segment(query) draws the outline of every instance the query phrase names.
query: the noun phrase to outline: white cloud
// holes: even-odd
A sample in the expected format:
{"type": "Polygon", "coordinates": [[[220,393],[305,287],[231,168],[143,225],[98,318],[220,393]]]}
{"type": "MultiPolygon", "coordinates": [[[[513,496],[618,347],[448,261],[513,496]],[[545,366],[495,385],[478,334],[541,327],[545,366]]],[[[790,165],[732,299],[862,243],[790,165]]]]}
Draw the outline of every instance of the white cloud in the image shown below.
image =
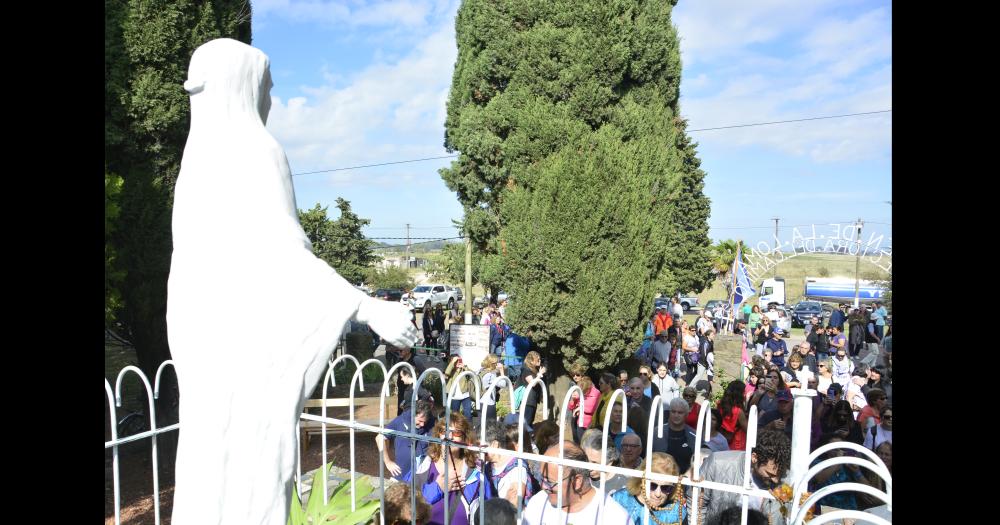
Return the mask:
{"type": "MultiPolygon", "coordinates": [[[[454,16],[442,20],[438,27],[398,60],[373,63],[363,70],[346,78],[330,77],[325,85],[301,89],[308,97],[296,97],[286,101],[275,97],[267,127],[285,148],[293,173],[357,165],[443,155],[445,105],[457,52],[454,40],[454,16]]],[[[354,181],[365,184],[380,184],[386,181],[376,176],[346,170],[329,176],[330,183],[339,184],[354,181]]],[[[427,169],[436,178],[436,169],[427,169]]]]}
{"type": "Polygon", "coordinates": [[[681,36],[681,48],[685,66],[692,65],[697,62],[738,55],[740,50],[751,45],[770,42],[794,28],[806,26],[826,6],[837,2],[833,0],[794,1],[782,0],[690,0],[680,2],[671,14],[681,36]]]}
{"type": "Polygon", "coordinates": [[[323,22],[327,24],[357,26],[413,27],[423,25],[428,14],[440,11],[441,1],[415,0],[362,1],[354,0],[349,2],[310,0],[303,1],[283,0],[252,0],[254,21],[258,18],[266,19],[269,15],[297,21],[323,22]]]}
{"type": "MultiPolygon", "coordinates": [[[[848,15],[826,13],[844,5],[827,2],[782,2],[775,0],[749,2],[704,1],[681,3],[675,11],[679,34],[692,36],[685,49],[685,76],[690,75],[694,82],[682,82],[682,112],[689,120],[691,129],[875,111],[891,108],[891,26],[889,10],[880,5],[848,15]],[[691,67],[691,56],[697,57],[696,65],[691,67]],[[711,90],[704,79],[712,77],[711,90]]],[[[804,156],[821,163],[858,161],[891,155],[891,114],[879,115],[697,133],[698,142],[733,147],[761,146],[796,156],[804,156]]]]}

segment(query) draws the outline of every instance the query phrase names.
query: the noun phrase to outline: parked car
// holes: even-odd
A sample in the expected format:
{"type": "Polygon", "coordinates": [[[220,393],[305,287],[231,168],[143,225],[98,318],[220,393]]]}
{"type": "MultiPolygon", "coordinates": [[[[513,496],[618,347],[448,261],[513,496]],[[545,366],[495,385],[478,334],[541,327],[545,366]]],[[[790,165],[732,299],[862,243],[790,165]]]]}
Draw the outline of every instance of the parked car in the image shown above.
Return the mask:
{"type": "Polygon", "coordinates": [[[791,317],[793,327],[804,327],[809,324],[810,320],[813,316],[819,316],[824,325],[831,312],[824,309],[823,304],[818,301],[811,301],[807,300],[800,302],[793,307],[791,317]]]}
{"type": "Polygon", "coordinates": [[[458,297],[459,291],[454,287],[443,284],[433,283],[420,285],[414,288],[411,293],[410,304],[411,308],[418,309],[422,309],[425,305],[429,305],[433,308],[440,304],[445,306],[450,309],[461,300],[458,297]]]}
{"type": "MultiPolygon", "coordinates": [[[[696,296],[680,296],[680,301],[682,308],[687,311],[694,307],[698,306],[698,300],[696,296]]],[[[668,297],[659,297],[654,299],[654,308],[665,304],[668,307],[672,307],[672,298],[668,297]]]]}
{"type": "Polygon", "coordinates": [[[710,310],[714,312],[716,305],[721,303],[728,312],[729,306],[729,301],[721,299],[714,299],[708,301],[705,306],[704,309],[710,310]]]}
{"type": "Polygon", "coordinates": [[[683,295],[679,297],[681,305],[685,311],[687,311],[694,307],[699,306],[698,299],[697,297],[692,295],[686,296],[683,295]]]}
{"type": "Polygon", "coordinates": [[[373,297],[383,300],[393,301],[397,302],[401,300],[403,294],[403,290],[397,289],[389,289],[381,288],[374,291],[373,297]]]}

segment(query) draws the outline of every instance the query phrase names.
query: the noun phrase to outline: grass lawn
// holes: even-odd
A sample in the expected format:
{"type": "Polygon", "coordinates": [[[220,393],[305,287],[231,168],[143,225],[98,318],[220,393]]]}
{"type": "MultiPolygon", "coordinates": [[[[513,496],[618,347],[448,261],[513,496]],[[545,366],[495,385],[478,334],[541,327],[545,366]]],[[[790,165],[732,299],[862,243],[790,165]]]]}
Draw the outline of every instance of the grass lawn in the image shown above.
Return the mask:
{"type": "MultiPolygon", "coordinates": [[[[786,304],[793,304],[801,300],[803,295],[806,277],[833,277],[854,278],[856,261],[854,256],[833,254],[823,254],[816,253],[800,255],[782,262],[763,278],[771,277],[775,274],[785,279],[786,291],[786,304]]],[[[698,294],[699,303],[703,305],[710,300],[717,299],[724,300],[728,299],[725,286],[722,282],[717,280],[710,287],[698,294]]],[[[888,274],[862,257],[860,267],[860,278],[865,279],[888,279],[888,274]]],[[[760,282],[754,282],[754,287],[758,286],[760,282]]]]}

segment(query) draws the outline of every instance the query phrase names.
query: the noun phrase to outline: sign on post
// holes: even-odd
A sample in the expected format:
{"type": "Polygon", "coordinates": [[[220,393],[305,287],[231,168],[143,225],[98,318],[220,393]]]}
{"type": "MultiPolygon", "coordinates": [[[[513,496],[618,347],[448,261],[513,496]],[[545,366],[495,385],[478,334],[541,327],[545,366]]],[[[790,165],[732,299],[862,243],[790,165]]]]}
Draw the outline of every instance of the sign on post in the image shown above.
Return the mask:
{"type": "Polygon", "coordinates": [[[486,325],[452,324],[450,328],[450,354],[461,356],[465,365],[469,370],[478,373],[483,359],[489,354],[490,334],[490,327],[486,325]]]}

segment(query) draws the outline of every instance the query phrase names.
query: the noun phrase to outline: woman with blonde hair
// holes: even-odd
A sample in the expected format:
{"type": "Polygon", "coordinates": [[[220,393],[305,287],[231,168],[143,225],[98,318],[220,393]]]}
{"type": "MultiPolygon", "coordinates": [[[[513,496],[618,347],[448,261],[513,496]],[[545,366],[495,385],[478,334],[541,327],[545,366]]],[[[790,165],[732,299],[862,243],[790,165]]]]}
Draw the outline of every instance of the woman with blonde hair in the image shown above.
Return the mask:
{"type": "MultiPolygon", "coordinates": [[[[483,477],[476,465],[477,454],[467,449],[449,446],[431,442],[427,448],[427,454],[417,459],[417,467],[405,475],[401,481],[419,488],[426,502],[431,505],[430,524],[443,524],[445,513],[450,514],[449,522],[456,525],[468,525],[470,516],[478,509],[478,496],[483,477]],[[448,510],[444,505],[444,491],[448,492],[448,510]],[[445,449],[448,454],[448,464],[445,463],[445,449]],[[445,480],[447,471],[447,486],[445,480]]],[[[449,425],[445,427],[445,418],[440,418],[432,431],[433,437],[458,443],[471,443],[475,439],[471,425],[467,419],[458,413],[452,413],[449,425]]],[[[494,496],[488,482],[484,487],[487,498],[494,496]]]]}
{"type": "MultiPolygon", "coordinates": [[[[529,351],[525,357],[522,374],[519,383],[525,386],[536,378],[543,378],[547,368],[542,364],[541,355],[536,351],[529,351]]],[[[543,394],[541,385],[536,385],[533,389],[524,393],[524,400],[518,410],[523,410],[526,424],[530,426],[534,423],[534,419],[537,408],[537,405],[543,394]]]]}
{"type": "MultiPolygon", "coordinates": [[[[650,522],[660,525],[685,523],[687,519],[686,501],[682,484],[653,481],[638,477],[629,478],[624,490],[615,491],[611,497],[627,511],[633,524],[648,523],[642,519],[647,507],[649,510],[650,522]]],[[[651,459],[651,472],[656,474],[677,475],[680,470],[675,460],[668,453],[654,452],[651,459]]],[[[639,465],[639,470],[645,471],[647,459],[639,465]]]]}
{"type": "Polygon", "coordinates": [[[496,402],[499,394],[498,390],[507,388],[506,381],[497,386],[500,377],[504,377],[503,365],[499,363],[499,357],[494,354],[488,354],[481,363],[479,375],[481,380],[482,392],[482,396],[481,400],[485,408],[485,416],[489,422],[497,419],[496,402]]]}
{"type": "Polygon", "coordinates": [[[589,376],[584,375],[582,376],[575,376],[576,380],[576,384],[584,392],[582,403],[581,402],[579,393],[574,391],[573,396],[568,404],[568,410],[571,417],[574,439],[577,443],[584,432],[590,425],[600,399],[601,393],[594,385],[589,376]],[[579,426],[581,411],[583,424],[579,426]]]}

